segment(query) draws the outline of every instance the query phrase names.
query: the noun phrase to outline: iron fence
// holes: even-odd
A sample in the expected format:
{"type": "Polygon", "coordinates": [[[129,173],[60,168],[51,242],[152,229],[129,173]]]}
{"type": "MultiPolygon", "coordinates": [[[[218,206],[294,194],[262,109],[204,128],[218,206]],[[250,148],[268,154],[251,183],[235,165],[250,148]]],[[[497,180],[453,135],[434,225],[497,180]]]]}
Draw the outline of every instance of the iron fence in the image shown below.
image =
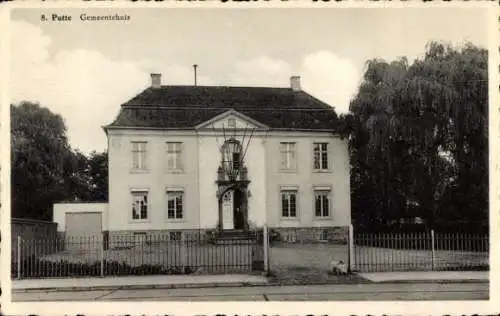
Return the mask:
{"type": "Polygon", "coordinates": [[[17,256],[12,258],[12,278],[19,278],[79,277],[162,274],[166,275],[193,274],[246,273],[263,269],[263,261],[264,247],[263,238],[259,238],[262,234],[256,231],[246,234],[244,238],[221,239],[216,236],[201,237],[200,234],[191,234],[185,233],[173,234],[106,236],[72,237],[45,239],[24,239],[19,236],[17,240],[17,256]]]}
{"type": "Polygon", "coordinates": [[[358,232],[354,233],[353,269],[362,272],[368,272],[438,270],[489,270],[489,241],[488,234],[442,233],[431,231],[416,233],[368,233],[358,232]]]}

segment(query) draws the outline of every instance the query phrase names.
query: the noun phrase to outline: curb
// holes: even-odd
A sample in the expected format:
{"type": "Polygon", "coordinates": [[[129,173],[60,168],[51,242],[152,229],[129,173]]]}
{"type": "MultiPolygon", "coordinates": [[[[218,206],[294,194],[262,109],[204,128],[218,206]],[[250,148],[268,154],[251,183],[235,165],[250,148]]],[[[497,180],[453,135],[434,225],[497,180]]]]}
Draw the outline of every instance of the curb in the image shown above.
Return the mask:
{"type": "Polygon", "coordinates": [[[427,283],[446,284],[489,283],[490,279],[430,279],[426,280],[422,279],[410,280],[412,279],[396,280],[387,280],[375,281],[364,277],[357,273],[353,273],[352,276],[360,277],[364,282],[339,282],[317,282],[307,283],[281,282],[271,279],[265,282],[223,282],[201,283],[153,284],[149,284],[113,285],[89,286],[53,287],[22,288],[18,289],[11,289],[12,293],[21,293],[45,291],[46,292],[53,292],[89,291],[106,290],[110,291],[119,290],[133,290],[156,289],[175,289],[198,288],[236,287],[252,287],[265,286],[270,287],[285,286],[332,285],[345,284],[349,285],[358,284],[423,284],[427,283]]]}
{"type": "MultiPolygon", "coordinates": [[[[273,282],[265,283],[255,283],[237,282],[235,283],[210,283],[198,284],[194,283],[190,284],[166,284],[156,285],[152,284],[148,285],[142,285],[96,286],[53,287],[37,288],[12,289],[12,293],[21,293],[38,292],[42,291],[47,292],[99,291],[135,290],[156,289],[184,289],[228,287],[256,287],[260,286],[273,287],[283,286],[334,285],[343,284],[350,285],[359,284],[357,283],[325,283],[321,282],[306,284],[299,284],[277,283],[273,282]]],[[[461,280],[458,279],[454,280],[406,280],[370,281],[364,284],[424,284],[428,283],[443,284],[456,284],[479,283],[489,283],[489,280],[479,279],[467,279],[461,280]]]]}
{"type": "Polygon", "coordinates": [[[481,279],[442,279],[424,280],[421,279],[417,280],[395,280],[371,281],[371,283],[376,284],[424,284],[428,283],[445,284],[456,284],[479,283],[487,283],[491,282],[489,280],[481,279]]]}
{"type": "Polygon", "coordinates": [[[62,287],[44,287],[34,288],[12,289],[12,293],[21,293],[45,291],[46,292],[54,292],[89,291],[106,290],[110,291],[117,290],[133,290],[156,289],[174,289],[197,288],[206,288],[229,287],[261,286],[269,286],[268,282],[256,283],[236,282],[234,283],[208,283],[176,284],[163,284],[157,285],[153,284],[133,285],[122,285],[114,286],[110,285],[96,286],[84,286],[62,287]]]}

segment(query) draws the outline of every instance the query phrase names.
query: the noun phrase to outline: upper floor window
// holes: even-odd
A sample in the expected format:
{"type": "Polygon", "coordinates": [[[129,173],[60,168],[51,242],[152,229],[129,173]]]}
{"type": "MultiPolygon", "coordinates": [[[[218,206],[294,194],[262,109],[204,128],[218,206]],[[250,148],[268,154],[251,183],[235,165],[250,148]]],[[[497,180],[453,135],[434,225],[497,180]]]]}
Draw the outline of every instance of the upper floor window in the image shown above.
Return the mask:
{"type": "Polygon", "coordinates": [[[229,118],[228,121],[228,127],[231,128],[236,128],[236,122],[235,118],[229,118]]]}
{"type": "Polygon", "coordinates": [[[283,190],[285,191],[281,191],[281,201],[282,217],[289,218],[295,218],[297,215],[297,191],[295,190],[283,190]]]}
{"type": "Polygon", "coordinates": [[[183,217],[183,200],[184,192],[180,191],[167,191],[167,218],[170,219],[182,219],[183,217]]]}
{"type": "Polygon", "coordinates": [[[144,220],[148,218],[148,192],[144,191],[136,191],[132,193],[133,202],[132,207],[132,219],[135,220],[144,220]]]}
{"type": "Polygon", "coordinates": [[[313,152],[313,166],[315,170],[328,170],[328,144],[326,143],[314,143],[313,152]]]}
{"type": "Polygon", "coordinates": [[[146,169],[146,162],[147,146],[147,142],[132,142],[132,168],[135,169],[146,169]]]}
{"type": "Polygon", "coordinates": [[[180,142],[167,142],[167,169],[170,170],[182,170],[182,143],[180,142]]]}
{"type": "Polygon", "coordinates": [[[330,215],[330,191],[323,190],[319,190],[314,192],[315,200],[315,216],[318,217],[329,217],[330,215]]]}
{"type": "Polygon", "coordinates": [[[295,169],[296,165],[296,146],[294,142],[281,142],[280,144],[281,162],[281,169],[286,170],[291,170],[295,169]]]}

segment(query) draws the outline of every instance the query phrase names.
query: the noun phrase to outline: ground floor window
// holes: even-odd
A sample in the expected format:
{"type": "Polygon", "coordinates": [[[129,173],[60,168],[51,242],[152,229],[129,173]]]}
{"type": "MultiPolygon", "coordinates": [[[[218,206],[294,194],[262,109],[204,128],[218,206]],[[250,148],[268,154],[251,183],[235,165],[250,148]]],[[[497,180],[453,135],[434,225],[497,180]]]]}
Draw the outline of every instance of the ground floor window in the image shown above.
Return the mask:
{"type": "Polygon", "coordinates": [[[135,242],[140,244],[147,241],[147,233],[145,232],[134,232],[134,234],[133,234],[135,242]]]}
{"type": "Polygon", "coordinates": [[[289,218],[295,218],[297,215],[297,191],[293,190],[283,190],[285,191],[281,191],[281,207],[282,217],[289,218]]]}
{"type": "Polygon", "coordinates": [[[132,208],[132,219],[135,220],[144,220],[148,218],[148,192],[142,191],[134,191],[136,192],[132,192],[133,201],[132,208]]]}
{"type": "Polygon", "coordinates": [[[182,239],[182,232],[171,232],[170,231],[169,236],[170,241],[181,241],[182,239]]]}
{"type": "Polygon", "coordinates": [[[183,217],[183,200],[184,192],[180,191],[167,191],[167,200],[168,198],[167,207],[167,218],[170,219],[182,219],[183,217]]]}
{"type": "Polygon", "coordinates": [[[329,217],[330,215],[330,191],[326,191],[320,190],[322,191],[316,191],[314,192],[315,198],[315,216],[318,217],[329,217]]]}
{"type": "Polygon", "coordinates": [[[320,241],[328,241],[328,231],[326,230],[322,230],[324,231],[321,231],[319,238],[320,241]]]}

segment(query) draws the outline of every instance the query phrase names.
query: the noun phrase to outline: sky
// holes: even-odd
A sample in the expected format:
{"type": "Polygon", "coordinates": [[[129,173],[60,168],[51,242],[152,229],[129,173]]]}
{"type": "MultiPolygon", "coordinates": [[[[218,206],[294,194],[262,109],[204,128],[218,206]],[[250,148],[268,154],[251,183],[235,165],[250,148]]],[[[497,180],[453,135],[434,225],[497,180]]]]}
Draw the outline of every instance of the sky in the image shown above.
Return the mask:
{"type": "Polygon", "coordinates": [[[40,21],[41,14],[50,16],[55,10],[17,9],[11,13],[11,54],[10,91],[13,104],[24,100],[37,102],[64,117],[71,147],[87,152],[106,150],[107,142],[102,126],[111,123],[117,115],[122,104],[150,85],[150,73],[159,72],[165,85],[193,84],[193,64],[198,64],[198,85],[209,85],[289,87],[290,76],[299,75],[305,91],[333,106],[338,113],[347,113],[350,99],[356,94],[367,60],[377,58],[389,61],[405,55],[411,61],[422,56],[426,44],[432,40],[445,41],[457,46],[467,41],[482,47],[488,48],[487,17],[485,9],[458,8],[348,9],[136,9],[58,9],[55,13],[73,16],[71,22],[40,21]],[[96,22],[82,21],[78,18],[83,12],[89,15],[126,14],[131,17],[129,21],[96,22]]]}

